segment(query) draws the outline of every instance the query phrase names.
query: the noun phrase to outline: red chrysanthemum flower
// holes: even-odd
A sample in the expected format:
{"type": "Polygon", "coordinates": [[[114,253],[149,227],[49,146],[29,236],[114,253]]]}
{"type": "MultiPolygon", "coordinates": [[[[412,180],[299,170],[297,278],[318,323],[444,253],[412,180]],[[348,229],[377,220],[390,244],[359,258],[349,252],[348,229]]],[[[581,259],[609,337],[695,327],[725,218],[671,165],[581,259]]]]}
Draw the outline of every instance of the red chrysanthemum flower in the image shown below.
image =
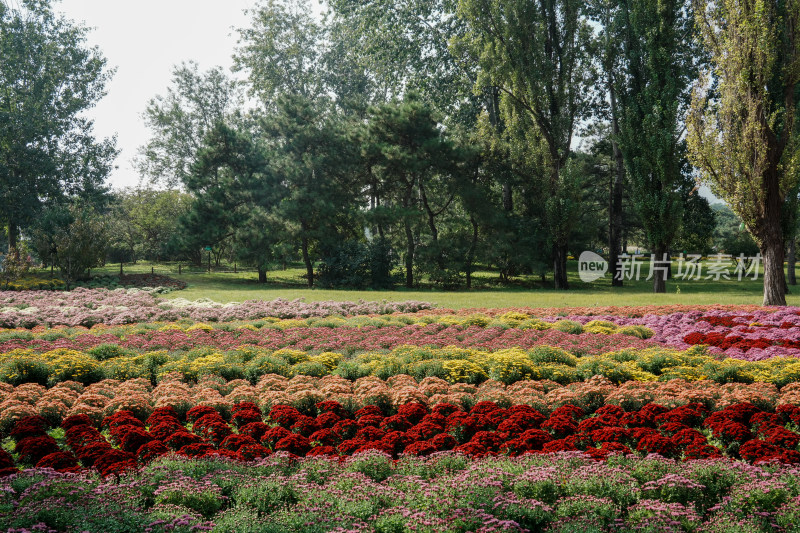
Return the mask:
{"type": "Polygon", "coordinates": [[[273,453],[268,448],[256,443],[244,444],[236,451],[244,461],[251,461],[257,458],[265,457],[273,453]]]}
{"type": "Polygon", "coordinates": [[[144,425],[152,427],[163,421],[175,421],[176,423],[180,423],[179,417],[176,411],[173,407],[168,405],[156,408],[146,420],[144,425]]]}
{"type": "Polygon", "coordinates": [[[262,416],[260,411],[249,409],[242,409],[232,414],[231,418],[231,422],[238,428],[253,422],[262,422],[262,416]]]}
{"type": "Polygon", "coordinates": [[[457,441],[450,435],[446,433],[441,433],[431,438],[429,442],[439,451],[443,451],[450,450],[454,448],[458,445],[457,441]]]}
{"type": "Polygon", "coordinates": [[[607,427],[591,431],[591,437],[594,442],[601,443],[615,442],[618,443],[629,442],[632,431],[626,428],[614,427],[607,427]]]}
{"type": "Polygon", "coordinates": [[[374,441],[381,440],[387,431],[383,429],[370,426],[366,426],[366,427],[359,429],[355,436],[362,439],[366,441],[374,441]]]}
{"type": "Polygon", "coordinates": [[[262,437],[271,427],[262,422],[252,422],[247,424],[239,429],[239,433],[243,435],[248,435],[252,437],[257,441],[260,441],[262,437]]]}
{"type": "Polygon", "coordinates": [[[199,442],[195,443],[187,444],[176,451],[179,454],[188,457],[200,457],[205,455],[210,452],[215,451],[214,446],[209,443],[205,442],[199,442]]]}
{"type": "Polygon", "coordinates": [[[319,428],[331,428],[338,422],[343,419],[340,415],[335,412],[331,411],[327,411],[317,416],[316,421],[319,428]]]}
{"type": "Polygon", "coordinates": [[[226,437],[219,445],[221,449],[227,449],[233,451],[238,451],[242,446],[247,445],[253,445],[258,444],[251,436],[237,434],[233,434],[226,437]]]}
{"type": "Polygon", "coordinates": [[[162,441],[171,449],[174,450],[179,450],[185,446],[192,444],[203,443],[203,439],[199,436],[185,430],[177,431],[162,441]]]}
{"type": "Polygon", "coordinates": [[[542,453],[551,453],[567,451],[574,451],[579,450],[570,439],[556,439],[558,440],[553,440],[544,444],[542,448],[542,453]]]}
{"type": "MultiPolygon", "coordinates": [[[[395,414],[397,415],[390,416],[384,419],[380,423],[380,427],[386,431],[406,431],[414,425],[414,422],[406,416],[402,414],[395,414]]],[[[359,425],[363,425],[365,420],[373,418],[371,417],[363,417],[358,420],[359,425]]],[[[420,404],[411,404],[415,406],[420,404]]],[[[420,420],[422,417],[419,417],[420,420]]]]}
{"type": "Polygon", "coordinates": [[[84,446],[77,448],[73,448],[77,456],[85,467],[92,467],[98,459],[113,449],[109,443],[103,440],[104,441],[98,441],[92,442],[84,446]]]}
{"type": "Polygon", "coordinates": [[[780,447],[789,450],[795,449],[800,443],[800,436],[793,432],[781,426],[777,426],[768,430],[764,433],[766,442],[772,445],[780,447]]]}
{"type": "Polygon", "coordinates": [[[363,446],[368,442],[363,439],[357,438],[349,439],[343,441],[338,445],[338,449],[341,454],[347,456],[352,455],[355,451],[363,446]]]}
{"type": "Polygon", "coordinates": [[[609,404],[600,407],[595,411],[594,415],[596,416],[609,415],[615,417],[617,419],[625,414],[625,411],[618,405],[609,404]]]}
{"type": "Polygon", "coordinates": [[[256,404],[252,402],[247,401],[245,402],[241,402],[233,405],[231,409],[231,414],[233,415],[239,412],[244,411],[253,411],[259,414],[259,418],[261,415],[261,410],[256,404]]]}
{"type": "Polygon", "coordinates": [[[335,414],[340,417],[344,417],[345,413],[344,409],[339,402],[331,400],[325,400],[316,404],[317,411],[322,414],[327,413],[331,413],[335,414]]]}
{"type": "Polygon", "coordinates": [[[188,410],[186,418],[189,423],[194,423],[198,420],[204,416],[214,414],[220,415],[213,407],[202,405],[198,405],[188,410]]]}
{"type": "Polygon", "coordinates": [[[80,467],[75,456],[68,452],[58,451],[45,456],[37,462],[35,466],[38,468],[51,468],[60,472],[78,472],[80,467]]]}
{"type": "Polygon", "coordinates": [[[169,448],[164,443],[159,440],[154,440],[142,445],[136,452],[137,458],[140,464],[146,464],[158,457],[169,453],[169,448]]]}
{"type": "Polygon", "coordinates": [[[47,422],[44,418],[38,415],[23,417],[16,421],[10,432],[10,436],[15,440],[20,440],[27,437],[41,436],[45,435],[49,424],[47,422]]]}
{"type": "Polygon", "coordinates": [[[490,413],[500,408],[496,403],[489,401],[480,401],[473,406],[470,410],[469,413],[474,415],[478,415],[490,413]]]}
{"type": "Polygon", "coordinates": [[[333,426],[332,431],[336,434],[339,439],[344,440],[351,438],[355,435],[359,428],[359,427],[355,421],[345,419],[338,422],[333,426]]]}
{"type": "Polygon", "coordinates": [[[683,447],[688,447],[694,445],[701,445],[706,444],[707,439],[704,435],[694,428],[687,428],[679,431],[672,435],[671,440],[676,446],[683,447]]]}
{"type": "Polygon", "coordinates": [[[773,459],[780,455],[783,451],[778,447],[757,439],[753,439],[746,442],[739,447],[739,454],[741,458],[749,462],[755,463],[773,459]]]}
{"type": "Polygon", "coordinates": [[[412,443],[405,448],[403,452],[405,455],[416,456],[426,456],[437,451],[437,449],[434,445],[427,441],[418,441],[412,443]]]}
{"type": "Polygon", "coordinates": [[[552,416],[541,424],[541,429],[548,431],[556,438],[562,438],[575,433],[578,428],[572,419],[566,416],[552,416]]]}
{"type": "Polygon", "coordinates": [[[286,405],[274,405],[270,411],[268,418],[275,423],[287,429],[288,429],[303,415],[296,408],[286,405]]]}
{"type": "Polygon", "coordinates": [[[304,456],[311,448],[309,439],[299,434],[291,434],[279,440],[275,445],[274,450],[277,451],[286,451],[299,456],[304,456]]]}
{"type": "Polygon", "coordinates": [[[661,455],[665,457],[674,457],[677,453],[677,448],[673,442],[668,438],[658,435],[649,435],[638,441],[636,449],[640,452],[645,453],[653,453],[661,455]]]}
{"type": "Polygon", "coordinates": [[[379,407],[375,405],[367,405],[360,409],[355,412],[355,418],[357,419],[361,418],[365,416],[378,416],[383,417],[383,413],[379,407]]]}
{"type": "Polygon", "coordinates": [[[155,425],[150,427],[150,434],[155,438],[163,441],[172,434],[179,431],[187,431],[176,419],[165,417],[160,417],[155,425]]]}
{"type": "Polygon", "coordinates": [[[16,442],[15,451],[19,456],[22,462],[34,465],[45,456],[59,451],[58,445],[55,439],[48,435],[26,437],[16,442]]]}
{"type": "Polygon", "coordinates": [[[584,411],[580,408],[572,404],[566,404],[555,409],[551,414],[550,417],[551,418],[565,417],[576,421],[581,418],[585,415],[584,411]]]}
{"type": "Polygon", "coordinates": [[[308,457],[314,457],[321,456],[334,457],[338,456],[338,452],[334,447],[330,446],[318,446],[311,449],[306,455],[308,457]]]}
{"type": "Polygon", "coordinates": [[[143,445],[155,439],[150,433],[141,428],[132,428],[123,435],[121,442],[121,448],[126,451],[134,453],[143,445]]]}
{"type": "Polygon", "coordinates": [[[323,445],[331,446],[337,444],[340,440],[334,432],[330,429],[321,429],[309,435],[309,440],[312,442],[317,442],[323,445]]]}
{"type": "Polygon", "coordinates": [[[60,427],[62,427],[65,431],[69,430],[72,426],[84,425],[94,427],[94,423],[88,415],[84,414],[77,414],[68,416],[62,420],[60,427]]]}
{"type": "Polygon", "coordinates": [[[274,450],[277,442],[286,437],[292,435],[292,432],[285,428],[280,426],[276,426],[267,430],[262,436],[260,440],[262,445],[263,445],[274,450]]]}
{"type": "Polygon", "coordinates": [[[460,411],[459,407],[450,403],[441,403],[434,406],[431,410],[433,414],[437,414],[442,416],[447,417],[454,412],[460,411]]]}
{"type": "Polygon", "coordinates": [[[402,416],[409,420],[413,424],[419,423],[419,422],[428,412],[427,408],[423,405],[419,403],[408,403],[410,404],[401,405],[398,409],[398,415],[402,416]]]}
{"type": "Polygon", "coordinates": [[[694,443],[687,446],[683,455],[683,460],[712,459],[721,458],[723,453],[717,448],[706,444],[694,443]]]}
{"type": "Polygon", "coordinates": [[[406,433],[414,440],[420,440],[418,441],[428,440],[437,435],[443,432],[444,428],[442,426],[427,422],[422,422],[409,429],[406,433]]]}
{"type": "MultiPolygon", "coordinates": [[[[384,417],[380,415],[369,414],[369,415],[362,416],[357,419],[356,424],[359,428],[367,427],[369,426],[376,427],[380,426],[384,419],[384,417]]],[[[411,423],[407,421],[408,427],[410,427],[411,423]]],[[[395,419],[398,420],[403,419],[400,417],[395,419]]]]}
{"type": "Polygon", "coordinates": [[[478,458],[486,456],[491,453],[482,445],[475,443],[469,442],[458,446],[453,450],[456,452],[462,453],[466,455],[478,458]]]}

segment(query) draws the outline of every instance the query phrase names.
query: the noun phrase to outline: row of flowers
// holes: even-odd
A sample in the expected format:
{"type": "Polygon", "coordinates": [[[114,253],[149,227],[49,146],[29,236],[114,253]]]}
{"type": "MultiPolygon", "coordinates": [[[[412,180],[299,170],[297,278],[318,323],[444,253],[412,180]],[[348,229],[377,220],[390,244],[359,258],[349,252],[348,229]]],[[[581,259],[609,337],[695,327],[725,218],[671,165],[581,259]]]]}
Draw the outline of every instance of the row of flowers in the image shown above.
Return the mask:
{"type": "Polygon", "coordinates": [[[773,311],[693,311],[638,317],[570,315],[563,317],[552,315],[539,317],[514,311],[499,314],[420,311],[413,314],[402,313],[345,317],[328,315],[303,319],[267,317],[248,322],[200,323],[187,319],[179,323],[150,322],[125,325],[97,324],[91,328],[77,327],[48,329],[38,325],[31,330],[17,328],[0,332],[0,351],[27,349],[46,351],[59,348],[85,349],[104,344],[115,344],[136,350],[189,349],[201,346],[211,346],[223,349],[242,344],[251,344],[275,349],[288,346],[334,350],[390,348],[400,343],[443,346],[451,345],[497,349],[510,346],[527,347],[544,343],[561,346],[580,353],[595,353],[619,348],[659,345],[682,349],[695,345],[708,345],[712,353],[748,360],[761,360],[776,356],[800,356],[800,317],[796,308],[784,308],[773,311]]]}
{"type": "MultiPolygon", "coordinates": [[[[304,320],[270,318],[244,323],[157,323],[110,326],[99,324],[92,327],[50,328],[36,327],[30,330],[19,328],[0,331],[0,352],[15,349],[34,349],[44,351],[59,348],[85,348],[107,343],[119,344],[131,348],[150,349],[154,346],[175,346],[184,349],[201,345],[224,346],[247,344],[270,346],[296,344],[300,339],[318,343],[332,342],[358,344],[373,336],[384,337],[383,343],[394,343],[394,337],[417,337],[431,343],[431,336],[443,335],[442,339],[434,338],[433,343],[484,343],[503,334],[507,330],[534,330],[525,334],[551,330],[576,335],[587,333],[610,335],[619,334],[644,339],[653,336],[653,331],[643,326],[618,326],[611,322],[596,320],[583,324],[570,320],[547,321],[509,312],[494,319],[483,315],[433,315],[420,313],[369,316],[308,318],[304,320]],[[334,327],[343,331],[330,332],[334,327]]],[[[517,331],[513,331],[514,337],[506,338],[506,342],[517,339],[524,343],[531,342],[517,331]]]]}
{"type": "Polygon", "coordinates": [[[597,531],[674,531],[741,532],[792,531],[800,514],[800,472],[794,465],[753,466],[721,460],[700,460],[683,463],[655,457],[613,456],[606,462],[596,462],[581,453],[565,453],[486,458],[474,461],[458,453],[446,452],[424,457],[405,456],[398,461],[372,450],[341,461],[322,457],[295,460],[281,453],[250,463],[237,463],[221,458],[183,459],[169,455],[155,460],[139,474],[123,474],[117,483],[92,473],[68,474],[33,468],[0,480],[2,503],[10,511],[0,515],[0,527],[10,531],[138,531],[187,533],[191,531],[296,533],[417,531],[422,533],[509,532],[547,531],[553,533],[597,531]]]}
{"type": "Polygon", "coordinates": [[[616,386],[605,378],[597,376],[585,381],[564,386],[552,381],[521,381],[509,386],[490,380],[479,385],[451,384],[439,378],[428,377],[418,381],[407,375],[395,376],[387,380],[371,377],[360,378],[354,382],[335,376],[322,377],[296,376],[290,379],[276,375],[263,376],[255,386],[244,380],[227,381],[217,376],[207,376],[196,384],[181,382],[178,376],[172,375],[154,387],[145,379],[124,381],[108,380],[86,387],[76,382],[63,382],[49,389],[37,384],[26,384],[15,387],[0,384],[0,430],[7,429],[22,417],[39,415],[55,426],[66,416],[86,415],[97,424],[106,416],[127,409],[144,421],[156,408],[171,407],[182,417],[190,409],[200,404],[212,406],[227,417],[235,403],[252,401],[265,411],[278,404],[290,405],[306,413],[320,401],[335,400],[352,413],[367,405],[377,405],[386,413],[394,413],[399,406],[416,401],[431,408],[441,403],[450,403],[467,410],[480,401],[491,401],[502,406],[527,404],[548,416],[554,409],[571,403],[589,414],[606,405],[615,405],[627,410],[638,410],[653,402],[671,408],[697,402],[713,412],[736,403],[749,402],[769,412],[783,405],[800,405],[800,383],[792,383],[780,389],[768,383],[739,384],[735,383],[722,385],[708,381],[628,382],[616,386]]]}
{"type": "Polygon", "coordinates": [[[528,349],[510,348],[491,351],[475,348],[399,345],[391,350],[324,352],[284,348],[276,350],[244,345],[232,350],[218,351],[210,347],[180,352],[154,351],[141,354],[112,345],[102,345],[84,352],[62,348],[39,354],[30,349],[0,353],[0,381],[10,384],[37,383],[51,386],[64,381],[77,381],[86,385],[104,380],[144,378],[156,382],[176,371],[187,381],[196,381],[204,376],[217,375],[227,379],[246,379],[253,383],[268,373],[289,377],[303,375],[318,377],[336,375],[352,381],[365,376],[374,376],[384,379],[405,373],[418,379],[437,377],[452,383],[478,384],[489,379],[509,384],[525,380],[550,380],[565,384],[587,380],[594,376],[603,376],[616,383],[628,381],[708,380],[720,383],[766,382],[781,386],[800,380],[800,360],[793,357],[775,357],[761,362],[719,358],[709,354],[704,346],[695,346],[683,351],[663,347],[629,348],[592,355],[578,356],[558,346],[538,345],[528,349]]]}
{"type": "Polygon", "coordinates": [[[681,348],[699,344],[712,346],[712,352],[742,359],[759,360],[775,356],[800,356],[800,310],[795,307],[783,307],[775,310],[746,310],[724,309],[709,311],[696,310],[638,317],[568,315],[564,318],[581,323],[591,320],[608,320],[620,327],[643,326],[654,332],[652,340],[663,345],[681,348]]]}
{"type": "Polygon", "coordinates": [[[77,288],[66,292],[30,291],[0,291],[0,326],[8,328],[63,325],[91,327],[95,324],[127,324],[136,322],[190,320],[199,321],[223,322],[241,320],[254,320],[266,317],[293,318],[304,318],[313,316],[386,314],[398,312],[410,313],[433,308],[431,303],[413,301],[397,302],[338,302],[332,301],[306,302],[302,299],[289,300],[281,299],[270,301],[253,300],[223,304],[207,299],[191,301],[182,298],[166,299],[157,297],[153,290],[141,289],[91,289],[77,288]]]}
{"type": "Polygon", "coordinates": [[[646,348],[660,345],[636,336],[616,333],[600,334],[566,332],[555,329],[484,328],[479,326],[448,326],[440,324],[374,327],[300,327],[283,330],[266,327],[254,331],[247,326],[229,329],[215,328],[205,324],[194,326],[191,331],[140,325],[118,328],[112,333],[96,327],[91,331],[69,337],[61,336],[61,332],[49,330],[37,339],[29,332],[14,331],[3,334],[6,340],[0,340],[0,354],[22,349],[40,353],[61,349],[85,351],[100,360],[121,355],[161,350],[178,351],[211,348],[229,350],[241,346],[251,346],[274,350],[285,348],[352,352],[388,349],[403,345],[474,348],[492,351],[514,346],[526,349],[540,345],[558,346],[578,355],[594,354],[628,348],[646,348]]]}
{"type": "Polygon", "coordinates": [[[100,425],[104,433],[84,414],[68,416],[60,422],[64,442],[58,443],[46,419],[38,415],[18,419],[9,433],[15,455],[0,450],[0,474],[9,475],[17,471],[17,465],[44,467],[70,472],[95,467],[103,476],[133,469],[171,451],[186,457],[221,455],[246,462],[281,450],[297,456],[346,456],[374,449],[396,458],[400,455],[423,455],[452,450],[474,457],[581,451],[600,461],[613,454],[654,454],[683,460],[731,457],[754,463],[769,461],[800,463],[798,424],[800,420],[800,406],[782,405],[774,412],[763,411],[751,403],[736,403],[713,413],[698,402],[671,409],[652,403],[632,412],[615,405],[606,405],[589,414],[571,403],[552,410],[549,417],[527,405],[515,405],[505,408],[491,401],[480,401],[467,411],[446,402],[430,408],[418,403],[401,404],[395,414],[387,414],[378,405],[368,405],[352,413],[334,400],[324,400],[303,413],[292,406],[277,404],[265,414],[252,402],[235,403],[228,418],[209,405],[198,405],[188,410],[183,418],[170,406],[156,409],[143,421],[126,409],[103,418],[100,425]]]}

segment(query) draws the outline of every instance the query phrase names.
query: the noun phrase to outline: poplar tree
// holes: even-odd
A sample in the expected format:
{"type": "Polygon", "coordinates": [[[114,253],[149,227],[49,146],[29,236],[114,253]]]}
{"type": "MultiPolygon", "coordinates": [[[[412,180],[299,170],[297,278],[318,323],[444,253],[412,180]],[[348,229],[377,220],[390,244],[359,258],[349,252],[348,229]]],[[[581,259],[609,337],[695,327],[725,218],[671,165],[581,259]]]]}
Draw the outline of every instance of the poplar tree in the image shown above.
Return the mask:
{"type": "Polygon", "coordinates": [[[573,180],[563,173],[572,150],[572,140],[577,123],[588,114],[594,81],[592,65],[593,42],[589,25],[583,14],[584,3],[576,0],[542,0],[536,3],[525,0],[460,0],[457,13],[466,20],[469,29],[463,40],[479,59],[481,71],[475,88],[497,87],[507,104],[504,109],[526,114],[537,129],[531,133],[542,137],[546,150],[547,170],[542,189],[548,208],[546,228],[552,240],[555,288],[568,289],[566,266],[569,232],[561,223],[570,224],[573,202],[569,199],[574,188],[573,180]]]}
{"type": "Polygon", "coordinates": [[[800,0],[718,0],[696,7],[696,18],[703,42],[711,55],[711,66],[696,85],[688,125],[689,154],[693,163],[716,195],[724,199],[741,219],[759,247],[764,263],[764,305],[785,305],[783,212],[788,195],[795,193],[800,171],[800,145],[795,125],[798,87],[800,77],[800,0]]]}

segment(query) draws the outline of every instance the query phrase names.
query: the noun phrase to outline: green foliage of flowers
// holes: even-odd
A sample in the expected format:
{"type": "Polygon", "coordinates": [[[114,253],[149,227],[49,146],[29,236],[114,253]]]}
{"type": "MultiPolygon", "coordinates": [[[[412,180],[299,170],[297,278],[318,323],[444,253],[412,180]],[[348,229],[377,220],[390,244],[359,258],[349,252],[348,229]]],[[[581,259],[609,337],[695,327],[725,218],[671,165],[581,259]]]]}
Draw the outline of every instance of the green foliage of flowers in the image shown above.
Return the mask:
{"type": "Polygon", "coordinates": [[[660,347],[637,349],[628,348],[596,355],[576,355],[558,347],[539,345],[527,350],[511,348],[492,351],[451,346],[442,348],[402,345],[389,350],[374,350],[355,352],[288,349],[272,350],[260,347],[244,346],[228,350],[204,347],[181,351],[156,350],[139,353],[128,350],[115,350],[112,345],[103,345],[101,350],[85,350],[58,349],[42,353],[29,349],[16,349],[0,354],[0,381],[14,385],[34,383],[50,386],[66,381],[74,381],[87,385],[108,378],[121,380],[143,378],[155,383],[176,371],[184,380],[194,382],[209,376],[220,376],[227,380],[246,379],[254,384],[264,375],[275,374],[282,376],[308,375],[318,377],[334,374],[353,380],[370,375],[385,379],[401,374],[408,374],[419,380],[435,376],[451,383],[479,384],[489,379],[508,384],[526,380],[550,380],[563,384],[585,381],[594,376],[604,376],[617,385],[626,381],[710,380],[720,384],[765,382],[783,386],[800,380],[800,362],[791,357],[776,357],[759,361],[716,358],[695,347],[683,351],[660,347]]]}

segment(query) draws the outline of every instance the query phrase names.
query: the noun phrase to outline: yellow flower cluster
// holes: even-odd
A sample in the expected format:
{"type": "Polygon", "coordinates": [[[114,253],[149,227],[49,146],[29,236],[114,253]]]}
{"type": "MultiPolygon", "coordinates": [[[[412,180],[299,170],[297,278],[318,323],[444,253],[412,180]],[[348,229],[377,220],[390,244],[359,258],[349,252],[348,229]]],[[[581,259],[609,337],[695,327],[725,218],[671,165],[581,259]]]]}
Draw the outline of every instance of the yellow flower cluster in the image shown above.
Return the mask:
{"type": "Polygon", "coordinates": [[[64,281],[56,278],[50,279],[35,277],[28,277],[12,281],[3,286],[3,290],[23,291],[26,290],[55,290],[62,289],[66,286],[64,281]]]}
{"type": "MultiPolygon", "coordinates": [[[[595,355],[577,356],[559,347],[537,346],[530,349],[511,348],[492,352],[482,349],[451,346],[441,348],[401,345],[391,350],[369,351],[350,355],[332,351],[318,352],[286,348],[278,350],[248,346],[226,351],[204,348],[175,353],[162,350],[140,354],[122,352],[99,361],[90,353],[75,350],[58,349],[38,354],[32,349],[18,349],[0,354],[0,381],[11,384],[36,383],[51,385],[66,381],[93,383],[105,378],[124,380],[139,378],[157,381],[175,372],[189,380],[198,380],[208,376],[221,376],[226,379],[248,379],[253,383],[266,374],[321,377],[332,374],[352,380],[367,376],[386,379],[406,373],[418,380],[433,377],[452,383],[479,384],[489,379],[508,385],[527,380],[549,380],[564,384],[586,381],[594,376],[602,376],[617,384],[630,381],[648,382],[681,379],[689,381],[709,380],[718,383],[770,383],[779,387],[800,381],[800,359],[788,357],[778,357],[754,362],[735,359],[719,359],[708,354],[700,345],[683,351],[666,348],[626,349],[595,355]]],[[[590,326],[603,329],[603,323],[590,326]]]]}

